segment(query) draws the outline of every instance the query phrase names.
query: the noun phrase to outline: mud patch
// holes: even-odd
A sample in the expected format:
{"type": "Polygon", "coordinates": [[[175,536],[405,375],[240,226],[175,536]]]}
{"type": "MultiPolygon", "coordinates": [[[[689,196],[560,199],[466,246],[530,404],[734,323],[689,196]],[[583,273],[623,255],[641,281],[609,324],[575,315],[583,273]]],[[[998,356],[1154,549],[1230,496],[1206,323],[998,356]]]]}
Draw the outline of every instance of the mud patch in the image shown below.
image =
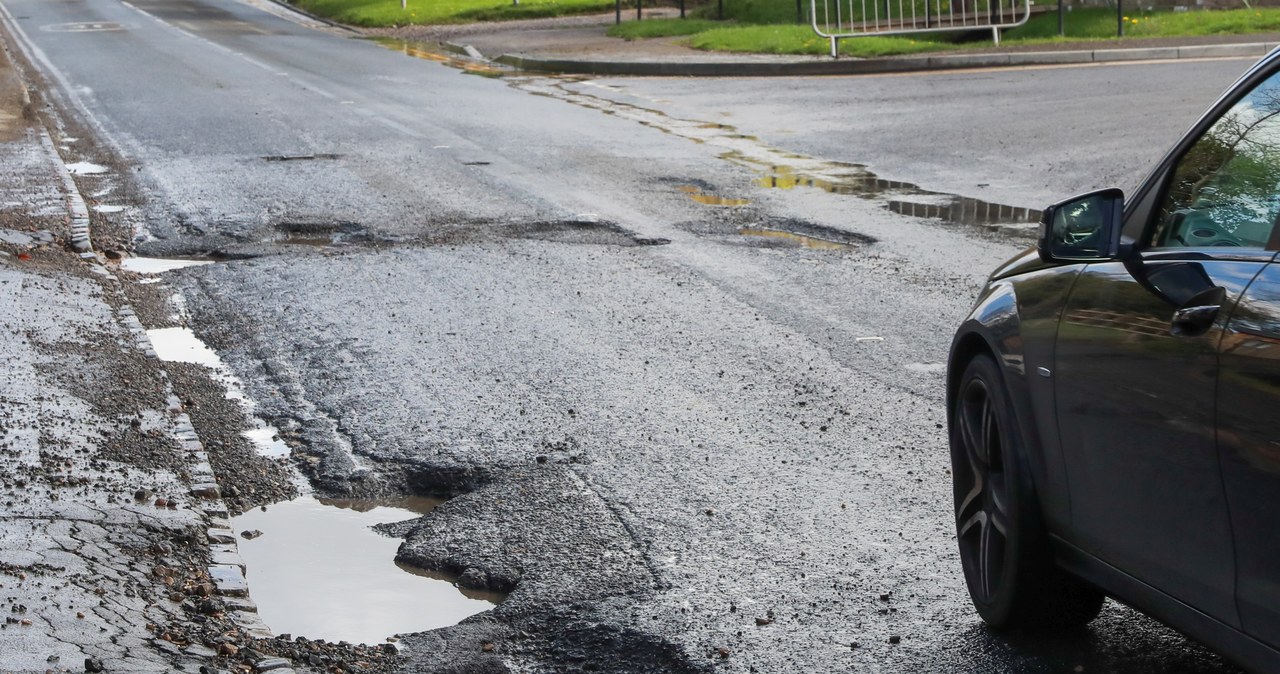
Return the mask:
{"type": "Polygon", "coordinates": [[[234,530],[251,533],[238,543],[260,616],[272,630],[328,640],[375,644],[399,633],[433,629],[453,624],[490,608],[503,599],[501,595],[460,590],[446,577],[393,562],[400,542],[376,532],[371,527],[421,516],[435,508],[438,502],[420,499],[376,501],[325,500],[307,496],[245,513],[233,519],[234,530]]]}

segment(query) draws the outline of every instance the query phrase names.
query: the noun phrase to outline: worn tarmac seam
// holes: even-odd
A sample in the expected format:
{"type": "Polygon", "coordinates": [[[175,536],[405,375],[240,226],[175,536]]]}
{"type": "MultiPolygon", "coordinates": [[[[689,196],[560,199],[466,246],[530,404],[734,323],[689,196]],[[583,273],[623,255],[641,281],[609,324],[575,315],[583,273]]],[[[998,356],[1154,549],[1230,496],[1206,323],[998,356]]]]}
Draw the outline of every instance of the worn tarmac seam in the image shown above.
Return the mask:
{"type": "Polygon", "coordinates": [[[670,590],[673,586],[664,579],[649,553],[648,546],[642,539],[632,521],[632,515],[630,507],[606,497],[583,470],[572,466],[569,471],[607,507],[631,540],[633,545],[641,554],[641,559],[650,576],[655,589],[661,591],[670,590]]]}

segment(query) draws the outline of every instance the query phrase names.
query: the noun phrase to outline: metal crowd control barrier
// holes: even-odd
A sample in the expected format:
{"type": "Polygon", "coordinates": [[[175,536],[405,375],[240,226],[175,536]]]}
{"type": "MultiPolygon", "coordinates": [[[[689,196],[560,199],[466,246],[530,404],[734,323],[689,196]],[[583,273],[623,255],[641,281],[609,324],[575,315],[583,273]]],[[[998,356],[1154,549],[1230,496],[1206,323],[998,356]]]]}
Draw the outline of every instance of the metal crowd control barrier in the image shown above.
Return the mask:
{"type": "Polygon", "coordinates": [[[820,0],[811,0],[812,29],[820,36],[830,40],[832,58],[838,57],[838,40],[871,35],[896,35],[942,31],[977,30],[991,30],[994,42],[998,45],[1001,30],[1021,26],[1030,17],[1030,0],[820,0]]]}

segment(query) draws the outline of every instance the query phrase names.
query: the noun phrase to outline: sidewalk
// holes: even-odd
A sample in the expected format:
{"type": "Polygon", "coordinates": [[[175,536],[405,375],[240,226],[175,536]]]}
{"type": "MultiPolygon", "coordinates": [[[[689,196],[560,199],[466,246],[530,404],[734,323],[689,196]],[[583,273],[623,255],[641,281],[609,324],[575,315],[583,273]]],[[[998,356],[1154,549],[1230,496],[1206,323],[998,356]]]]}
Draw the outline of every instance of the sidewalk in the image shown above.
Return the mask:
{"type": "MultiPolygon", "coordinates": [[[[604,35],[615,15],[611,14],[524,21],[446,26],[413,26],[362,30],[364,35],[425,42],[438,42],[446,49],[499,63],[518,70],[575,74],[655,76],[784,76],[869,74],[928,70],[1233,57],[1259,59],[1280,43],[1280,33],[1176,38],[1135,39],[1119,43],[1112,41],[1090,41],[1037,45],[1017,45],[906,56],[865,59],[843,57],[721,53],[696,50],[684,45],[680,37],[628,41],[604,35]]],[[[624,13],[624,20],[634,20],[634,13],[624,13]]],[[[646,13],[650,18],[660,15],[655,9],[646,13]]]]}

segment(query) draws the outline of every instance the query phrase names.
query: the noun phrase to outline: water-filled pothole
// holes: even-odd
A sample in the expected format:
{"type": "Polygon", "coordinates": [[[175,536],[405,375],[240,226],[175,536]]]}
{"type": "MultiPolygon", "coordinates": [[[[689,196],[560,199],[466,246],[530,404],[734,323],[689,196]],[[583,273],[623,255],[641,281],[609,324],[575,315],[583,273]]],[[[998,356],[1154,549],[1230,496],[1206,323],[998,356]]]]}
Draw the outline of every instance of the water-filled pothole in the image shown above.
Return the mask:
{"type": "Polygon", "coordinates": [[[412,57],[432,61],[461,70],[465,73],[493,77],[500,77],[517,72],[512,69],[497,67],[488,62],[473,60],[460,55],[447,52],[437,44],[391,38],[373,38],[373,41],[382,46],[402,53],[412,57]]]}
{"type": "Polygon", "coordinates": [[[739,234],[750,237],[758,237],[775,241],[790,245],[819,250],[845,250],[853,248],[852,244],[834,241],[787,231],[764,228],[743,228],[739,230],[739,234]]]}
{"type": "Polygon", "coordinates": [[[736,198],[726,197],[706,192],[701,187],[694,185],[680,185],[676,188],[687,195],[691,200],[704,205],[734,207],[748,205],[750,200],[743,198],[736,198]]]}
{"type": "Polygon", "coordinates": [[[451,625],[494,606],[504,598],[501,594],[462,589],[440,574],[397,564],[394,558],[401,540],[381,535],[371,528],[375,525],[402,521],[429,512],[439,502],[421,498],[380,501],[328,500],[307,496],[244,513],[232,520],[236,532],[261,532],[260,536],[240,540],[239,547],[246,564],[251,593],[263,621],[276,633],[289,633],[315,639],[376,644],[395,634],[420,631],[451,625]]]}

